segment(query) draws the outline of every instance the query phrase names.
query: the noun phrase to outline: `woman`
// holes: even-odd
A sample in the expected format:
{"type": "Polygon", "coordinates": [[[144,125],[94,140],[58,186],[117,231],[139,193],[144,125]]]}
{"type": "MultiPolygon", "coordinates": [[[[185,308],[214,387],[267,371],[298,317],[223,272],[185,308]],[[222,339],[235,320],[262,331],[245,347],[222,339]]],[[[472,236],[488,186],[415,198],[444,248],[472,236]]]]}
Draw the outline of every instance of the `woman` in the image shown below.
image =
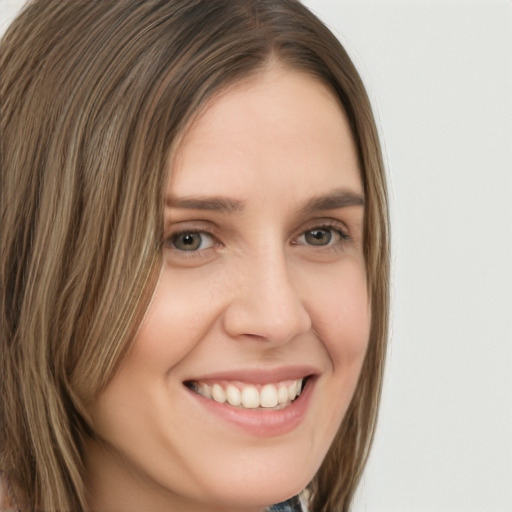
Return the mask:
{"type": "Polygon", "coordinates": [[[294,0],[91,0],[76,2],[37,0],[29,4],[4,35],[1,54],[2,138],[2,436],[0,465],[16,509],[24,511],[237,510],[274,510],[347,511],[371,445],[381,384],[387,329],[388,230],[385,183],[376,128],[360,77],[337,40],[307,9],[294,0]]]}

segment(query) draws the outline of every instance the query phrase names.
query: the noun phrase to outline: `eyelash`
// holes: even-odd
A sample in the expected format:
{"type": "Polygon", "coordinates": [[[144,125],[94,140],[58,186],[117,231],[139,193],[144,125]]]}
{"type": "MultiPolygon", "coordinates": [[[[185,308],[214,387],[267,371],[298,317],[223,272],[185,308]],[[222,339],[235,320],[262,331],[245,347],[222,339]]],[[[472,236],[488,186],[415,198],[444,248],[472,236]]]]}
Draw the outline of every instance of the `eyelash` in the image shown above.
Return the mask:
{"type": "MultiPolygon", "coordinates": [[[[210,231],[206,229],[185,229],[171,234],[165,241],[165,246],[185,257],[199,257],[203,256],[205,251],[222,246],[215,235],[210,231]],[[189,251],[176,248],[174,244],[178,239],[184,235],[188,235],[192,236],[196,235],[207,236],[213,239],[213,243],[211,247],[207,247],[203,249],[191,250],[189,251]]],[[[341,229],[339,222],[324,222],[318,225],[315,225],[303,231],[291,241],[293,246],[302,245],[314,248],[335,250],[352,240],[345,230],[341,229]],[[321,231],[330,232],[332,237],[334,234],[339,236],[339,240],[332,243],[330,239],[326,245],[302,244],[298,243],[297,239],[315,231],[321,231]]]]}

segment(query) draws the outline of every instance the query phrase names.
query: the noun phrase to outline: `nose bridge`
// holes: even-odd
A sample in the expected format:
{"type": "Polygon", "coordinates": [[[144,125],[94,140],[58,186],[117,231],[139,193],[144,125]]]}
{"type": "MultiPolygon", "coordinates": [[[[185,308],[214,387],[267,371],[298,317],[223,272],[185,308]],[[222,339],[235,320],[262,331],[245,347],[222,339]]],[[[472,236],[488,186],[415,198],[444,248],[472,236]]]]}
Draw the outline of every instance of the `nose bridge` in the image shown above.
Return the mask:
{"type": "Polygon", "coordinates": [[[277,247],[271,248],[267,247],[243,259],[240,275],[233,299],[226,312],[226,328],[233,336],[249,335],[277,343],[284,343],[301,333],[308,331],[311,327],[311,319],[295,282],[283,248],[277,247]]]}

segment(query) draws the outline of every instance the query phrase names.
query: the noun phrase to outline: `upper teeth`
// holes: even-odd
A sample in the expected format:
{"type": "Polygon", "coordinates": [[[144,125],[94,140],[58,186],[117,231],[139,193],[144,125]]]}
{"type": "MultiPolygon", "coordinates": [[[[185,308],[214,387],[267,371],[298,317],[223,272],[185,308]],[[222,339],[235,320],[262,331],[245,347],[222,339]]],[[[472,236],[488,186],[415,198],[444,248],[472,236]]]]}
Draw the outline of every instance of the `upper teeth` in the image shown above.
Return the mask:
{"type": "Polygon", "coordinates": [[[286,381],[275,384],[267,384],[260,386],[250,384],[217,382],[210,385],[203,382],[194,382],[191,387],[201,395],[220,403],[229,403],[230,405],[252,409],[260,407],[267,408],[281,408],[286,406],[298,396],[302,389],[302,383],[303,379],[299,379],[292,381],[286,381]]]}

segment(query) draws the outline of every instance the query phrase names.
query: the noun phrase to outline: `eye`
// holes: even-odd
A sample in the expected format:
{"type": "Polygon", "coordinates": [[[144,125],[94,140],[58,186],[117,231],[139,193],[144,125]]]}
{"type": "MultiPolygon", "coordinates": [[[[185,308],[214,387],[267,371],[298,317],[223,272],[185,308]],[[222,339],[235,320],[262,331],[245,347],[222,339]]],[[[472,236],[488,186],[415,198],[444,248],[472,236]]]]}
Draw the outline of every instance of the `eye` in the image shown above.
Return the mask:
{"type": "Polygon", "coordinates": [[[215,245],[215,241],[212,235],[204,232],[186,231],[175,233],[169,238],[168,243],[172,248],[178,251],[189,252],[195,252],[213,247],[215,245]]]}
{"type": "Polygon", "coordinates": [[[304,234],[304,238],[306,242],[310,245],[314,245],[319,246],[328,245],[332,240],[333,234],[331,229],[319,228],[321,229],[315,229],[308,231],[304,234]]]}
{"type": "Polygon", "coordinates": [[[293,242],[298,245],[303,245],[321,247],[337,245],[349,239],[348,235],[338,228],[330,226],[319,226],[308,230],[303,233],[293,242]]]}

